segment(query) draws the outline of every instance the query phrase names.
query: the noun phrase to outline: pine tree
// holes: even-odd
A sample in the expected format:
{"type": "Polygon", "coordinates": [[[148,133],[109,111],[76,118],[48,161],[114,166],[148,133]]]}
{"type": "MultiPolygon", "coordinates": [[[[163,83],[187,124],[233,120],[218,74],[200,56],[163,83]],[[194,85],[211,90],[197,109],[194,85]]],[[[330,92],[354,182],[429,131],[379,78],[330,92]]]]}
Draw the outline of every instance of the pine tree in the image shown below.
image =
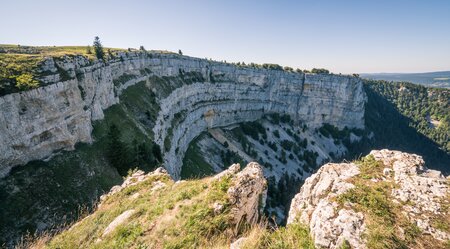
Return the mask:
{"type": "Polygon", "coordinates": [[[160,163],[162,162],[161,148],[160,147],[158,144],[153,144],[152,149],[152,153],[154,156],[157,162],[160,163]]]}
{"type": "Polygon", "coordinates": [[[98,36],[97,35],[94,39],[93,45],[96,57],[98,58],[96,59],[104,59],[104,52],[103,47],[100,40],[98,36]]]}

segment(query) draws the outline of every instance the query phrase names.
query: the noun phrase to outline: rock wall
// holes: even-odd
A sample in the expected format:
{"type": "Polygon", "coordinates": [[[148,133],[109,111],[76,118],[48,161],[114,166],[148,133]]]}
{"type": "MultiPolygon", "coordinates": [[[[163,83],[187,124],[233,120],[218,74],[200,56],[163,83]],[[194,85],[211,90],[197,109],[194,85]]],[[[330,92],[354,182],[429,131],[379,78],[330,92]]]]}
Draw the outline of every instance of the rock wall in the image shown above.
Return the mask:
{"type": "Polygon", "coordinates": [[[166,76],[179,77],[194,72],[203,78],[194,84],[186,84],[170,93],[168,97],[159,100],[161,108],[156,125],[153,130],[156,142],[164,147],[167,135],[171,141],[166,142],[167,151],[164,156],[165,165],[174,178],[178,178],[184,153],[190,141],[207,128],[227,125],[238,122],[258,119],[263,114],[267,112],[289,113],[295,120],[301,120],[314,127],[326,122],[339,127],[364,127],[364,103],[366,99],[360,79],[348,76],[305,74],[263,69],[237,67],[229,64],[164,53],[148,53],[131,52],[119,54],[116,59],[106,62],[96,61],[92,62],[81,56],[47,59],[40,69],[46,76],[41,79],[48,85],[32,90],[0,97],[0,177],[6,175],[13,166],[24,164],[32,160],[41,159],[51,156],[53,152],[62,149],[71,150],[77,142],[91,142],[92,121],[102,119],[104,110],[114,104],[118,103],[121,92],[128,87],[152,76],[162,77],[166,76]],[[173,122],[176,116],[177,122],[173,122]]]}

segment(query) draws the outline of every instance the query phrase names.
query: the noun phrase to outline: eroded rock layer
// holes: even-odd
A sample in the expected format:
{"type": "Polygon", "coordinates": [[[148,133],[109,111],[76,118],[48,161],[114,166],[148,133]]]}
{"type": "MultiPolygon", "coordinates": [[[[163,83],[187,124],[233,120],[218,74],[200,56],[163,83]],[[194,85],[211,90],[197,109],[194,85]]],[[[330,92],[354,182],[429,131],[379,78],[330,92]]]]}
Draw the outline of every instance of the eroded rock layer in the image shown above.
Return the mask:
{"type": "Polygon", "coordinates": [[[256,120],[268,112],[288,113],[296,120],[302,121],[313,127],[327,122],[338,127],[363,127],[365,94],[361,82],[358,78],[348,76],[305,74],[273,70],[249,68],[172,54],[131,52],[121,54],[115,59],[105,63],[100,61],[92,62],[81,56],[55,60],[50,58],[46,60],[41,69],[47,76],[40,79],[48,85],[40,88],[20,93],[9,94],[0,98],[0,176],[6,175],[13,166],[24,164],[32,160],[42,159],[61,149],[73,149],[77,142],[91,142],[92,121],[104,118],[103,110],[119,102],[121,92],[128,87],[151,77],[178,77],[182,80],[188,75],[197,77],[195,82],[186,82],[167,94],[157,93],[161,109],[155,127],[153,128],[155,141],[164,149],[165,166],[174,178],[179,178],[183,155],[190,141],[207,128],[222,126],[244,121],[256,120]]]}

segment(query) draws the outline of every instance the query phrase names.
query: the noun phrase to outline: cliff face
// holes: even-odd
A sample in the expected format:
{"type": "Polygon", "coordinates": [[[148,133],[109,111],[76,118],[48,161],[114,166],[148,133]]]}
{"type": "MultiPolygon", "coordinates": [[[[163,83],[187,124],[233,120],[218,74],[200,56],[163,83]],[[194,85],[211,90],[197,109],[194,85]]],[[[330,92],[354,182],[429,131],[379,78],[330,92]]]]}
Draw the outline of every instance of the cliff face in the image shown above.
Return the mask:
{"type": "Polygon", "coordinates": [[[13,166],[27,163],[32,160],[42,159],[61,149],[72,149],[77,142],[91,142],[92,122],[103,118],[103,110],[119,102],[121,92],[128,87],[151,77],[177,77],[181,78],[194,75],[196,79],[194,83],[174,86],[172,90],[164,94],[156,93],[161,110],[153,129],[155,141],[165,150],[164,157],[166,168],[173,177],[178,179],[184,154],[190,141],[207,128],[217,127],[244,121],[256,120],[266,112],[274,112],[290,114],[295,120],[302,121],[314,128],[326,122],[341,128],[345,126],[363,128],[364,104],[366,97],[359,79],[347,76],[304,74],[262,69],[242,68],[227,64],[171,54],[129,52],[120,54],[117,59],[105,63],[97,61],[92,63],[83,57],[66,58],[57,60],[48,59],[40,69],[47,75],[42,80],[50,85],[25,92],[12,94],[0,97],[0,152],[0,176],[6,175],[13,166]]]}

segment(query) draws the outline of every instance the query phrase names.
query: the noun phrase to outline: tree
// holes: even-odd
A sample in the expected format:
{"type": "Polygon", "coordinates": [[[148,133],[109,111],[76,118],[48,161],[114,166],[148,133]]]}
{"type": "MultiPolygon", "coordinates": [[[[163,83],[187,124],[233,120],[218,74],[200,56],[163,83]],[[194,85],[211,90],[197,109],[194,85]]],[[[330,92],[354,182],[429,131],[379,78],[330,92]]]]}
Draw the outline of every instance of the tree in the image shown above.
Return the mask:
{"type": "Polygon", "coordinates": [[[328,74],[330,73],[329,70],[321,68],[314,68],[310,71],[313,73],[318,74],[328,74]]]}
{"type": "Polygon", "coordinates": [[[118,170],[119,174],[123,176],[127,175],[127,172],[129,168],[128,161],[128,150],[126,144],[123,143],[120,138],[121,134],[120,130],[118,128],[114,123],[109,128],[108,137],[109,141],[107,155],[110,162],[112,166],[113,166],[118,170]]]}
{"type": "Polygon", "coordinates": [[[179,55],[183,55],[183,53],[179,48],[178,53],[179,55]]]}
{"type": "Polygon", "coordinates": [[[162,162],[162,158],[161,149],[159,145],[157,144],[153,144],[152,149],[152,153],[159,164],[160,163],[162,162]]]}
{"type": "Polygon", "coordinates": [[[112,49],[107,49],[108,56],[112,59],[116,58],[115,57],[112,51],[110,50],[112,49]]]}
{"type": "Polygon", "coordinates": [[[96,57],[98,58],[96,59],[104,59],[104,50],[100,40],[98,36],[97,35],[94,39],[93,45],[96,57]]]}
{"type": "Polygon", "coordinates": [[[145,47],[141,45],[139,49],[141,51],[145,52],[147,50],[144,48],[145,47]]]}

